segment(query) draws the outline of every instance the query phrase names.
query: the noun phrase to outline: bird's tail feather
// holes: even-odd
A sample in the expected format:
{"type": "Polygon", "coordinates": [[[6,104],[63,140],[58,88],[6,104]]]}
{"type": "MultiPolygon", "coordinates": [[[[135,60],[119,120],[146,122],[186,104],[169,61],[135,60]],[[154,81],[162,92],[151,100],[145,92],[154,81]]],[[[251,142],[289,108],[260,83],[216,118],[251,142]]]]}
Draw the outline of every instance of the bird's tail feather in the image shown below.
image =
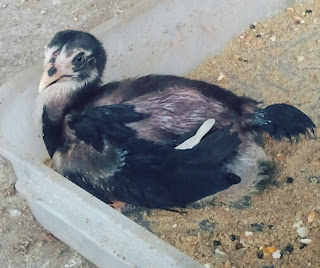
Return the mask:
{"type": "Polygon", "coordinates": [[[283,138],[287,138],[291,140],[294,138],[298,139],[301,134],[310,137],[315,137],[315,125],[312,121],[308,116],[298,109],[290,105],[284,104],[274,104],[265,108],[254,113],[250,121],[251,126],[256,130],[261,130],[267,132],[273,138],[278,140],[282,140],[283,138]]]}

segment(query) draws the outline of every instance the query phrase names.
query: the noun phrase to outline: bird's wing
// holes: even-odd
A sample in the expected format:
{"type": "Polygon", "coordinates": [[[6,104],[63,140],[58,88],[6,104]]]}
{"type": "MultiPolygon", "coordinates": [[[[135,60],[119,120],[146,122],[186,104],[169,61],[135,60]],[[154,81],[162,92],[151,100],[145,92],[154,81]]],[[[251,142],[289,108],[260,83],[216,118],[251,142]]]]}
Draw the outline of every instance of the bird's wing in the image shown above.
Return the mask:
{"type": "Polygon", "coordinates": [[[112,194],[116,200],[136,205],[150,207],[161,207],[184,206],[199,199],[225,189],[240,181],[239,177],[224,170],[222,165],[238,147],[240,141],[236,133],[230,133],[230,125],[206,136],[199,144],[188,150],[176,150],[172,147],[137,138],[135,131],[125,124],[144,119],[146,115],[135,112],[133,106],[125,105],[109,105],[111,106],[96,107],[74,115],[70,119],[68,123],[80,140],[91,145],[98,151],[106,150],[103,146],[105,140],[124,152],[124,163],[119,171],[115,172],[108,182],[112,188],[112,194]]]}
{"type": "Polygon", "coordinates": [[[94,147],[97,151],[101,152],[104,147],[104,141],[105,139],[115,144],[120,144],[135,136],[135,131],[129,127],[126,126],[127,123],[136,122],[149,116],[147,115],[135,112],[133,106],[119,104],[117,105],[111,105],[89,108],[82,112],[73,112],[68,118],[67,122],[70,128],[74,130],[77,138],[94,147]]]}

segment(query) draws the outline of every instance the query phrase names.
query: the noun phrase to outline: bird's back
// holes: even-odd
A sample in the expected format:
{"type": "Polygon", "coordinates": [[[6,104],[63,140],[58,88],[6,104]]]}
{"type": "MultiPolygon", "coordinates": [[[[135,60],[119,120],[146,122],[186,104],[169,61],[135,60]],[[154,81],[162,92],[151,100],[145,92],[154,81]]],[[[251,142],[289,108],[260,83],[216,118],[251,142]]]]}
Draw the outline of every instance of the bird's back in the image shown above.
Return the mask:
{"type": "Polygon", "coordinates": [[[147,114],[149,117],[144,120],[127,124],[137,131],[138,137],[160,143],[165,143],[169,144],[172,140],[179,140],[187,134],[192,133],[197,130],[202,123],[209,118],[214,118],[216,121],[214,129],[218,129],[233,123],[233,131],[239,132],[241,138],[246,133],[245,123],[246,115],[251,113],[256,110],[257,103],[251,99],[237,96],[231,92],[214,85],[200,81],[186,79],[181,77],[162,75],[151,75],[133,79],[129,79],[118,82],[114,82],[103,86],[95,98],[92,99],[88,105],[95,107],[106,105],[121,104],[126,104],[133,105],[136,111],[142,113],[147,114]]]}

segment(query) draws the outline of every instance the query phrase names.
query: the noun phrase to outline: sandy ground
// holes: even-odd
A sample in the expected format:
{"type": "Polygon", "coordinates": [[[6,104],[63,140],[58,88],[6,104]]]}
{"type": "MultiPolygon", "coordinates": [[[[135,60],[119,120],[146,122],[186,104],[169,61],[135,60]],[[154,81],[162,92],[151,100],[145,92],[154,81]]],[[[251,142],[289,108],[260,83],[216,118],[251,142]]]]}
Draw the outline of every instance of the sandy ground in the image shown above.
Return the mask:
{"type": "MultiPolygon", "coordinates": [[[[57,31],[67,29],[74,29],[89,30],[113,17],[125,12],[139,1],[133,0],[112,1],[108,0],[90,0],[86,1],[66,0],[0,0],[0,86],[20,71],[43,59],[44,47],[57,31]]],[[[64,244],[48,233],[37,223],[29,209],[26,202],[20,194],[15,191],[14,186],[16,178],[10,165],[4,158],[0,156],[0,263],[0,268],[19,268],[23,267],[30,268],[45,268],[96,267],[64,244]]],[[[141,0],[138,5],[143,5],[147,0],[141,0]]]]}
{"type": "MultiPolygon", "coordinates": [[[[211,207],[195,210],[186,209],[184,214],[155,210],[142,213],[137,221],[168,242],[208,267],[255,267],[259,268],[292,267],[320,267],[320,259],[319,255],[320,241],[320,140],[308,140],[304,138],[298,143],[276,142],[266,137],[265,149],[270,157],[277,163],[277,174],[271,185],[261,193],[244,199],[234,204],[226,204],[216,201],[211,207]],[[301,236],[312,240],[311,245],[309,240],[301,240],[297,231],[298,227],[301,236]]],[[[222,53],[209,59],[199,68],[192,73],[190,77],[214,83],[231,90],[237,94],[252,97],[267,105],[278,102],[294,105],[309,115],[319,128],[320,114],[320,88],[319,84],[320,74],[319,42],[320,38],[319,26],[320,22],[320,1],[316,0],[313,4],[295,5],[271,20],[255,23],[231,42],[222,53]]]]}
{"type": "MultiPolygon", "coordinates": [[[[261,268],[282,267],[320,267],[319,251],[320,247],[320,147],[319,140],[303,140],[299,143],[275,142],[266,138],[265,150],[278,165],[278,173],[272,185],[262,192],[233,205],[216,202],[212,206],[196,210],[185,210],[187,214],[182,214],[157,210],[146,211],[131,217],[163,239],[208,267],[257,267],[261,268]],[[306,245],[301,243],[297,231],[297,225],[308,228],[307,238],[311,239],[313,243],[306,245]],[[281,250],[281,259],[274,259],[269,252],[276,249],[281,250]]],[[[240,95],[246,95],[262,101],[267,105],[276,102],[285,102],[296,106],[311,116],[315,123],[319,125],[320,92],[319,49],[320,0],[316,0],[313,4],[297,5],[273,19],[255,24],[233,40],[222,53],[210,59],[190,76],[220,85],[231,90],[240,95]],[[221,73],[225,76],[222,80],[216,81],[221,73]],[[313,12],[305,13],[306,8],[313,12]]],[[[90,29],[117,14],[124,12],[138,1],[133,0],[119,1],[110,1],[40,0],[0,0],[0,85],[21,70],[42,59],[44,46],[56,31],[67,28],[82,29],[90,29]]],[[[46,232],[35,220],[22,197],[14,189],[15,176],[8,162],[0,157],[0,267],[95,267],[78,254],[46,232]]]]}

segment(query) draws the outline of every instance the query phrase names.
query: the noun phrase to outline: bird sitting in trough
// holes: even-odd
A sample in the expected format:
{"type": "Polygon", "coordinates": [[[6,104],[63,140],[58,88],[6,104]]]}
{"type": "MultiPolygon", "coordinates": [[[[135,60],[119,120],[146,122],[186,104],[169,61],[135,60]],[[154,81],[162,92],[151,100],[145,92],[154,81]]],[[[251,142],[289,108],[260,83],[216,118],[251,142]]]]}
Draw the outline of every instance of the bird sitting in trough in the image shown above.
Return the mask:
{"type": "Polygon", "coordinates": [[[302,134],[310,136],[314,135],[315,126],[309,117],[295,107],[285,104],[275,104],[264,108],[256,101],[247,97],[237,96],[231,92],[212,84],[170,75],[153,75],[113,82],[103,85],[101,80],[107,59],[103,46],[94,36],[85,32],[68,30],[56,33],[45,51],[44,69],[40,83],[37,104],[42,120],[43,139],[56,171],[100,199],[118,209],[127,204],[144,207],[168,209],[172,207],[184,207],[195,202],[205,205],[212,200],[214,194],[221,191],[237,199],[255,191],[262,182],[269,178],[268,170],[272,164],[257,140],[264,131],[276,139],[295,138],[302,134]]]}

